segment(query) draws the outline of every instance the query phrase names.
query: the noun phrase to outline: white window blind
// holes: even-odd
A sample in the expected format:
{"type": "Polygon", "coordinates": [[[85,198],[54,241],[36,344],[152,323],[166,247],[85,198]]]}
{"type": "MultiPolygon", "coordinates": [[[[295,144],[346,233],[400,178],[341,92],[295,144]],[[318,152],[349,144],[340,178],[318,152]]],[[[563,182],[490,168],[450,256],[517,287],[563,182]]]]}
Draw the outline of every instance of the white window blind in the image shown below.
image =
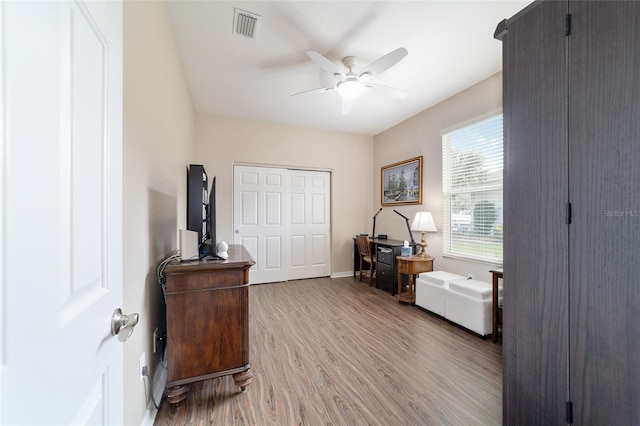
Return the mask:
{"type": "Polygon", "coordinates": [[[442,134],[443,150],[443,249],[444,255],[501,264],[503,256],[502,231],[503,227],[503,115],[499,114],[464,127],[442,134]]]}

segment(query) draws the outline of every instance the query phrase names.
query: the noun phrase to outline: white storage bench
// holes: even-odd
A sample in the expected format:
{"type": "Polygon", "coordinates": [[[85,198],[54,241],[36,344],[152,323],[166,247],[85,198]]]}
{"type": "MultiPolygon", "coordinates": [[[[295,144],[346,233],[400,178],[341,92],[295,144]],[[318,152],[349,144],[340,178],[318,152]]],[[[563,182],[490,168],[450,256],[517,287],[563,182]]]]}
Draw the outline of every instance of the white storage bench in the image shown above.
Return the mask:
{"type": "Polygon", "coordinates": [[[445,294],[448,290],[448,285],[450,281],[465,280],[463,276],[443,271],[434,271],[419,274],[415,284],[416,293],[415,298],[415,304],[425,309],[441,316],[445,318],[445,294]]]}
{"type": "MultiPolygon", "coordinates": [[[[476,280],[471,280],[459,275],[443,271],[434,271],[419,274],[416,284],[416,305],[435,313],[480,335],[484,336],[492,333],[492,283],[476,280]]],[[[499,300],[503,296],[499,294],[499,300]]]]}

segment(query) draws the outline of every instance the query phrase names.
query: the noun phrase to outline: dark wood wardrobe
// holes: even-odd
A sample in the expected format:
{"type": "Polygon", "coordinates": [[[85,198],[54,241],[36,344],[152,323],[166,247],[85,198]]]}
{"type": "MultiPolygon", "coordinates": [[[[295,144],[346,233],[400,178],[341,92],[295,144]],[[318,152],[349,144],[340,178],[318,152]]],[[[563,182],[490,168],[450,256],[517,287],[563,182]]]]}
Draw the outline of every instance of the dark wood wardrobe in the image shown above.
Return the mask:
{"type": "Polygon", "coordinates": [[[640,1],[539,1],[498,25],[495,36],[503,42],[505,158],[504,197],[504,312],[503,357],[504,366],[503,423],[509,425],[551,425],[572,423],[582,425],[640,425],[640,1]]]}

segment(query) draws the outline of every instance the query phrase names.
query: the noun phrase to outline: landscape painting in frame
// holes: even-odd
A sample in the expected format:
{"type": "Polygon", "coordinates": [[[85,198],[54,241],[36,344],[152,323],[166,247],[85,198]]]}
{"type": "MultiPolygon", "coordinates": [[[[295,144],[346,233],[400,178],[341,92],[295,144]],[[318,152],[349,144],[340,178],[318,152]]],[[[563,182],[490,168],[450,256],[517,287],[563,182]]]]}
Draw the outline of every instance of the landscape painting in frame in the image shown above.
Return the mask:
{"type": "Polygon", "coordinates": [[[386,166],[381,168],[381,205],[386,206],[412,204],[422,204],[422,156],[403,161],[386,166]]]}

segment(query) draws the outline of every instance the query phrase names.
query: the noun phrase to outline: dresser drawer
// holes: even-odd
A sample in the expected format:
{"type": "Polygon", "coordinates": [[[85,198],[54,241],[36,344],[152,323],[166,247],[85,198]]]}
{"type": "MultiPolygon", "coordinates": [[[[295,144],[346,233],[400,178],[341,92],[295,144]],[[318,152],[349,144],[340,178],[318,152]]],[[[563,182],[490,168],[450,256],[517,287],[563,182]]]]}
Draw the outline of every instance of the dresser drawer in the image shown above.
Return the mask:
{"type": "Polygon", "coordinates": [[[389,265],[378,263],[376,267],[377,281],[380,283],[394,283],[394,278],[393,267],[389,265]]]}
{"type": "Polygon", "coordinates": [[[393,265],[394,261],[394,258],[393,249],[389,248],[382,247],[378,247],[377,260],[379,264],[393,265]]]}

